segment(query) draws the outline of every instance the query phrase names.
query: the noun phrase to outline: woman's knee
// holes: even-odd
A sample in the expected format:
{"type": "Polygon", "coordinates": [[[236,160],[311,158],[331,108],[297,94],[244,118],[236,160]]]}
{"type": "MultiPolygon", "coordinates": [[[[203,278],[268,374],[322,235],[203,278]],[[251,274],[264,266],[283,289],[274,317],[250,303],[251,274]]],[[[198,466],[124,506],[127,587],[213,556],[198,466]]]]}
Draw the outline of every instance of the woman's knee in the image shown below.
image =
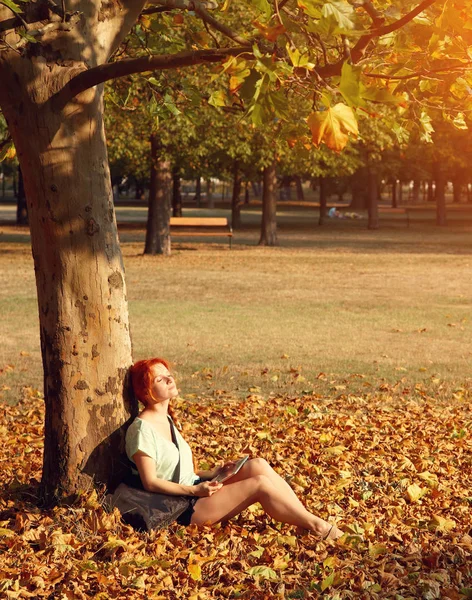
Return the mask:
{"type": "Polygon", "coordinates": [[[263,474],[259,474],[250,478],[251,482],[252,482],[254,487],[254,491],[257,497],[264,495],[271,492],[274,487],[269,477],[263,474]]]}
{"type": "Polygon", "coordinates": [[[267,475],[272,469],[268,462],[262,458],[256,458],[249,460],[247,464],[252,476],[261,475],[267,475]]]}

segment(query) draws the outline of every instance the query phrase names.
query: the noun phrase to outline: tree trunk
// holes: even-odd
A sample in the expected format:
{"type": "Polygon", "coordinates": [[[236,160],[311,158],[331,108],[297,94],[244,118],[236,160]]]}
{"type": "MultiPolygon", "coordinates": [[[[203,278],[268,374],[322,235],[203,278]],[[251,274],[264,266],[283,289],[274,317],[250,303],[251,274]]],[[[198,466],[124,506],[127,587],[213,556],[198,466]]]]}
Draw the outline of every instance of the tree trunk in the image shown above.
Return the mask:
{"type": "Polygon", "coordinates": [[[206,182],[206,188],[207,206],[209,209],[213,209],[215,207],[214,202],[214,197],[212,191],[212,184],[211,179],[207,179],[206,182]]]}
{"type": "Polygon", "coordinates": [[[247,180],[245,183],[245,184],[244,204],[249,204],[249,183],[247,180]]]}
{"type": "Polygon", "coordinates": [[[392,208],[397,208],[397,181],[395,177],[392,181],[392,189],[391,187],[392,194],[391,198],[392,200],[391,204],[392,208]]]}
{"type": "Polygon", "coordinates": [[[232,210],[231,217],[232,229],[239,229],[241,226],[241,205],[240,201],[241,187],[241,181],[238,162],[236,159],[233,164],[233,185],[231,205],[232,210]]]}
{"type": "Polygon", "coordinates": [[[447,226],[446,195],[445,197],[446,179],[445,174],[440,165],[436,165],[435,174],[436,172],[435,189],[436,211],[436,224],[439,226],[447,226]]]}
{"type": "Polygon", "coordinates": [[[276,179],[276,164],[275,161],[270,165],[265,168],[263,173],[262,210],[261,233],[259,245],[272,246],[278,245],[277,232],[276,209],[277,204],[276,193],[277,180],[276,179]]]}
{"type": "Polygon", "coordinates": [[[433,202],[434,200],[434,195],[433,180],[429,180],[428,182],[427,199],[428,202],[433,202]]]}
{"type": "Polygon", "coordinates": [[[200,208],[201,204],[201,178],[199,175],[196,180],[196,189],[195,198],[197,208],[200,208]]]}
{"type": "Polygon", "coordinates": [[[20,167],[18,167],[18,185],[17,208],[17,220],[16,218],[17,225],[28,225],[28,214],[26,198],[24,189],[24,185],[22,173],[20,167]]]}
{"type": "Polygon", "coordinates": [[[453,203],[459,204],[462,200],[463,182],[459,179],[455,179],[453,182],[453,203]]]}
{"type": "Polygon", "coordinates": [[[151,172],[149,196],[148,213],[144,254],[149,254],[153,255],[158,254],[169,256],[171,252],[170,221],[170,188],[171,181],[170,162],[167,160],[160,160],[159,155],[159,143],[154,133],[151,137],[151,172]]]}
{"type": "Polygon", "coordinates": [[[368,174],[366,168],[361,168],[352,176],[351,181],[352,198],[350,206],[350,209],[355,210],[364,210],[368,208],[368,174]]]}
{"type": "Polygon", "coordinates": [[[421,183],[418,179],[413,180],[412,199],[413,203],[418,204],[419,202],[420,195],[421,183]]]}
{"type": "Polygon", "coordinates": [[[174,217],[182,217],[182,205],[181,182],[180,167],[174,166],[172,170],[172,212],[174,217]]]}
{"type": "Polygon", "coordinates": [[[305,201],[304,192],[302,185],[301,177],[299,176],[295,176],[296,189],[297,193],[297,200],[301,202],[305,201]]]}
{"type": "Polygon", "coordinates": [[[55,62],[32,62],[17,58],[15,70],[0,69],[0,103],[16,148],[23,175],[28,208],[38,298],[41,348],[43,361],[46,416],[42,483],[47,497],[52,498],[86,489],[94,482],[114,483],[122,476],[123,426],[130,416],[129,407],[125,407],[127,372],[132,360],[123,264],[118,239],[103,123],[103,85],[82,93],[61,110],[57,110],[50,98],[73,70],[55,62]]]}
{"type": "Polygon", "coordinates": [[[320,227],[325,223],[327,215],[327,191],[326,178],[319,176],[319,202],[320,206],[319,211],[319,219],[318,223],[320,227]]]}
{"type": "Polygon", "coordinates": [[[368,205],[368,229],[375,230],[379,228],[378,194],[378,176],[376,170],[373,168],[369,168],[368,185],[369,200],[368,205]]]}
{"type": "Polygon", "coordinates": [[[398,182],[398,205],[403,205],[403,180],[399,179],[398,182]]]}

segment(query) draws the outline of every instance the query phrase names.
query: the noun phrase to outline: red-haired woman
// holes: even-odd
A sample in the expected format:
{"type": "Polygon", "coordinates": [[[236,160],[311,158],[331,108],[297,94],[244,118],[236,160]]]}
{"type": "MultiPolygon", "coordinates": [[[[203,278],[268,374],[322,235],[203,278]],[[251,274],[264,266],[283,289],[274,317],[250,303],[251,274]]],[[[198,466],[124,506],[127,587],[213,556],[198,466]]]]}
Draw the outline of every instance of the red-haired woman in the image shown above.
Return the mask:
{"type": "Polygon", "coordinates": [[[307,511],[288,484],[270,466],[264,459],[257,458],[247,461],[238,473],[223,483],[209,481],[219,473],[221,466],[209,471],[194,472],[191,448],[177,431],[176,433],[179,449],[173,444],[169,416],[173,414],[169,403],[178,393],[175,381],[165,360],[157,358],[136,362],[131,369],[131,380],[136,397],[144,405],[144,409],[129,427],[126,437],[126,453],[136,467],[144,489],[150,492],[191,497],[190,508],[176,520],[183,525],[213,523],[229,519],[253,504],[259,502],[267,514],[276,520],[303,528],[324,539],[336,539],[343,534],[338,528],[307,511]],[[180,450],[180,476],[179,483],[172,482],[172,478],[179,459],[180,450]]]}

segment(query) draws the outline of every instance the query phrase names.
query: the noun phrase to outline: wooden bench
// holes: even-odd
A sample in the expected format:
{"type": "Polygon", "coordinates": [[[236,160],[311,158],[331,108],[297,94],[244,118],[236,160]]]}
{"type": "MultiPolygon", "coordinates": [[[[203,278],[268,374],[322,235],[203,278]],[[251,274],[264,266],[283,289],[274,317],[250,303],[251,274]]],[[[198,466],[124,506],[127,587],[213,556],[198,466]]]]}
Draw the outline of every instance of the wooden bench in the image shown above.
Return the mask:
{"type": "Polygon", "coordinates": [[[408,228],[410,225],[410,220],[409,211],[407,207],[395,207],[379,206],[378,208],[379,214],[401,214],[406,215],[408,228]]]}
{"type": "Polygon", "coordinates": [[[229,247],[232,248],[232,229],[228,222],[228,219],[224,217],[171,217],[170,220],[171,235],[180,235],[193,234],[210,237],[219,236],[225,236],[229,238],[229,247]]]}

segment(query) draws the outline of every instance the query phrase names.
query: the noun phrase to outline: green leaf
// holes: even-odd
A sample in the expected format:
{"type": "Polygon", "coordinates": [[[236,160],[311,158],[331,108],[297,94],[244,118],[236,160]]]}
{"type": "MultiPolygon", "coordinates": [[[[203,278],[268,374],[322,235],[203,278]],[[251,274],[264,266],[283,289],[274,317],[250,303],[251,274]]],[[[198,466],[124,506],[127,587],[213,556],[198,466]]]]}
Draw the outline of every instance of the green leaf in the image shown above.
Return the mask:
{"type": "Polygon", "coordinates": [[[0,4],[2,4],[7,7],[11,10],[16,14],[18,14],[22,12],[22,10],[18,4],[17,4],[11,0],[0,0],[0,4]]]}
{"type": "Polygon", "coordinates": [[[420,126],[421,128],[420,139],[425,142],[432,143],[432,138],[431,134],[434,132],[434,128],[431,123],[432,121],[431,117],[424,111],[422,111],[420,119],[420,126]]]}
{"type": "Polygon", "coordinates": [[[34,32],[28,32],[23,28],[19,28],[18,30],[17,28],[17,33],[24,39],[31,43],[38,43],[38,41],[34,36],[34,32]]]}
{"type": "Polygon", "coordinates": [[[256,566],[248,569],[246,571],[249,575],[263,579],[276,580],[278,579],[276,572],[272,569],[266,566],[256,566]]]}
{"type": "Polygon", "coordinates": [[[346,61],[343,65],[341,75],[341,80],[339,86],[340,91],[344,99],[349,106],[364,106],[365,104],[362,98],[365,88],[360,81],[361,68],[353,66],[346,61]]]}
{"type": "Polygon", "coordinates": [[[217,90],[217,91],[212,92],[208,101],[209,104],[215,107],[219,107],[227,105],[226,104],[226,96],[225,92],[221,90],[217,90]]]}
{"type": "Polygon", "coordinates": [[[262,13],[263,13],[268,20],[271,17],[272,13],[272,9],[270,4],[269,4],[268,0],[252,0],[253,5],[262,13]]]}
{"type": "Polygon", "coordinates": [[[321,582],[321,590],[322,592],[326,590],[328,588],[333,585],[335,578],[335,572],[333,571],[332,573],[321,582]]]}
{"type": "Polygon", "coordinates": [[[364,88],[362,91],[362,97],[367,100],[374,102],[385,104],[398,104],[406,102],[404,96],[396,96],[390,93],[387,88],[372,87],[364,88]]]}
{"type": "Polygon", "coordinates": [[[332,0],[323,4],[322,13],[322,17],[318,24],[319,31],[329,35],[343,33],[347,33],[355,28],[355,25],[351,18],[351,17],[355,15],[354,9],[348,2],[341,0],[332,0]]]}

